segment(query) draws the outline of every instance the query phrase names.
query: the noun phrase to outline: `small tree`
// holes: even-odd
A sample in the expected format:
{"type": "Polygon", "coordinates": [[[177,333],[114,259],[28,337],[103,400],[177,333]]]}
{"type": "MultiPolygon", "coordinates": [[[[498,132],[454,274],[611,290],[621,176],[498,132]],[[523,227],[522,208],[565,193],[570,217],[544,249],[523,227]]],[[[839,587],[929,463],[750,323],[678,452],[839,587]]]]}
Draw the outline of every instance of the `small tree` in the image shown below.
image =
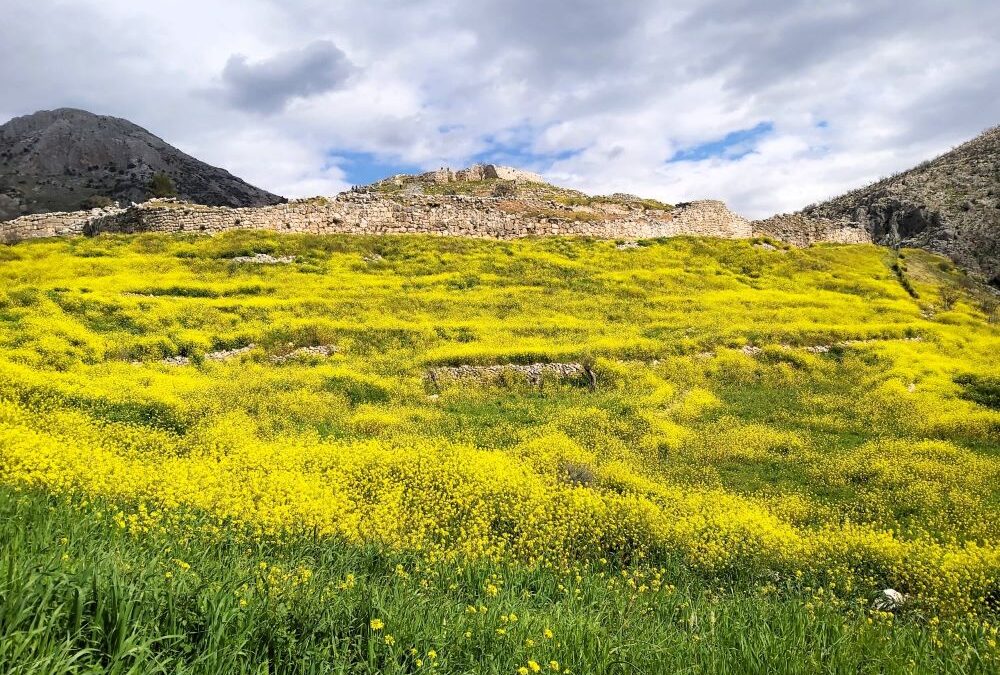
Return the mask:
{"type": "Polygon", "coordinates": [[[159,198],[173,197],[177,194],[176,189],[172,180],[168,175],[162,172],[155,173],[150,182],[149,189],[154,197],[159,198]]]}
{"type": "Polygon", "coordinates": [[[945,311],[953,309],[960,297],[959,291],[955,288],[950,286],[943,286],[940,290],[940,294],[941,306],[945,311]]]}

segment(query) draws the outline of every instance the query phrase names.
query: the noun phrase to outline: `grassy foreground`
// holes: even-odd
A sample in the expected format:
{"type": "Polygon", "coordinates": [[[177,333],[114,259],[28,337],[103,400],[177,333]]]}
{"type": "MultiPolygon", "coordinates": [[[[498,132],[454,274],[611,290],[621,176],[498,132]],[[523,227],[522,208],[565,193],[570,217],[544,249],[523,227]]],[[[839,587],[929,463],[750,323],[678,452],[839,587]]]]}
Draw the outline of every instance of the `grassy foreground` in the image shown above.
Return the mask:
{"type": "Polygon", "coordinates": [[[670,239],[619,251],[612,242],[565,239],[495,242],[423,237],[311,237],[242,232],[213,238],[151,235],[26,242],[0,250],[0,672],[577,672],[989,672],[997,670],[1000,597],[1000,340],[995,306],[943,260],[914,250],[900,258],[871,246],[770,250],[748,242],[670,239]],[[435,381],[425,376],[435,366],[581,361],[597,381],[545,378],[538,386],[509,371],[499,381],[435,381]],[[893,613],[872,610],[872,600],[890,586],[908,595],[893,613]],[[232,259],[258,253],[296,257],[290,264],[262,265],[232,259]]]}

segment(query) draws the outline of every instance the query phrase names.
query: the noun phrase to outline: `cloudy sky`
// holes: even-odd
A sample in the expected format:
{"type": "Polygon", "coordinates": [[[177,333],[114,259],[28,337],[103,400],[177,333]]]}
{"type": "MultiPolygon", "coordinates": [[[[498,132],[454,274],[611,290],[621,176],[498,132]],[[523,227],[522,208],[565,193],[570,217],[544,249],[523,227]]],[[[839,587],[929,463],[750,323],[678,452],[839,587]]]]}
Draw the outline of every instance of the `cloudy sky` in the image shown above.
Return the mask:
{"type": "Polygon", "coordinates": [[[0,28],[0,119],[65,105],[128,118],[195,156],[289,197],[328,194],[393,173],[490,161],[537,170],[554,182],[598,193],[624,191],[674,201],[718,197],[749,217],[795,209],[908,166],[948,149],[1000,121],[1000,3],[993,0],[673,0],[353,0],[159,0],[5,0],[0,28]]]}

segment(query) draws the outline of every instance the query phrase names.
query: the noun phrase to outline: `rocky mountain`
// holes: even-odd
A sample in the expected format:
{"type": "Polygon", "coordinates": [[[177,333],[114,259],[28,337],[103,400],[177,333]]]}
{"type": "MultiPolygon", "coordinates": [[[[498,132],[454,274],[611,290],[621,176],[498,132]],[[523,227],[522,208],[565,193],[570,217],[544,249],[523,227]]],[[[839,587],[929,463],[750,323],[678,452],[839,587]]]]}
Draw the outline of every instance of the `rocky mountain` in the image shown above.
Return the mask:
{"type": "Polygon", "coordinates": [[[870,233],[872,240],[877,244],[923,248],[946,255],[1000,289],[1000,125],[938,157],[914,168],[825,202],[805,208],[800,215],[819,221],[853,222],[870,233]]]}
{"type": "Polygon", "coordinates": [[[164,174],[171,181],[158,180],[175,190],[178,197],[195,203],[219,206],[260,206],[285,201],[280,197],[250,185],[226,171],[206,164],[180,151],[146,130],[124,119],[97,115],[81,110],[64,108],[16,118],[0,126],[0,221],[27,214],[57,211],[73,211],[111,200],[127,203],[145,201],[152,196],[151,184],[155,175],[164,174]]]}

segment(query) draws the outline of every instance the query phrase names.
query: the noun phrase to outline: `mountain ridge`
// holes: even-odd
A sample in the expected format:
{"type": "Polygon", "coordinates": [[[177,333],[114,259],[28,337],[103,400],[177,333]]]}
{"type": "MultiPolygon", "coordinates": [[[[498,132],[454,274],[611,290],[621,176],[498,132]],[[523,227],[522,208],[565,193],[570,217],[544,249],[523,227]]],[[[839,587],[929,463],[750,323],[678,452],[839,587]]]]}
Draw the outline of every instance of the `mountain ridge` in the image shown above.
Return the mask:
{"type": "Polygon", "coordinates": [[[97,114],[74,108],[56,108],[14,118],[0,126],[0,221],[28,214],[80,210],[96,197],[102,201],[141,202],[153,195],[149,185],[156,174],[167,174],[181,198],[195,203],[218,206],[259,206],[280,203],[283,198],[249,184],[223,169],[209,165],[181,151],[154,134],[127,119],[97,114]]]}

